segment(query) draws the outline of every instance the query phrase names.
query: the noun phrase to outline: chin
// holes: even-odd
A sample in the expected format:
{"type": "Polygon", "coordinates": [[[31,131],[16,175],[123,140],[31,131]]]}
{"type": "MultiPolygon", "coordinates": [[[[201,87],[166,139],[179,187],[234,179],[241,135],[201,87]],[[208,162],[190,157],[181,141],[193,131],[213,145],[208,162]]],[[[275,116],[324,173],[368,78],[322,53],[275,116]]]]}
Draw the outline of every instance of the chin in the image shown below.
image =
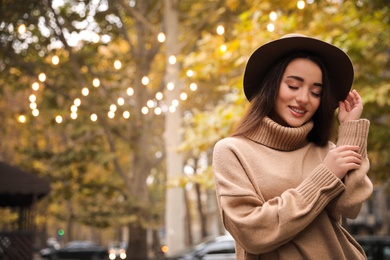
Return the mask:
{"type": "Polygon", "coordinates": [[[300,127],[307,123],[309,121],[307,120],[288,120],[287,122],[286,120],[286,125],[290,127],[300,127]]]}

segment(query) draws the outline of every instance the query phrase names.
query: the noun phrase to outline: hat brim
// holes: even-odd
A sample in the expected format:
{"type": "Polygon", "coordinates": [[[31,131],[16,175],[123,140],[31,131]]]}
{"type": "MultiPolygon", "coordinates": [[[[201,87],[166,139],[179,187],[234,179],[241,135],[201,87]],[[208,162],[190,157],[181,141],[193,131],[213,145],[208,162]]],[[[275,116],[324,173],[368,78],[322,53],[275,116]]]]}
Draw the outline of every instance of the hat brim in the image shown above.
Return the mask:
{"type": "Polygon", "coordinates": [[[323,61],[326,67],[331,84],[332,92],[338,102],[345,100],[351,88],[353,82],[354,76],[353,64],[347,54],[339,48],[326,42],[313,38],[307,37],[303,35],[295,35],[290,37],[282,38],[272,41],[261,46],[253,52],[248,61],[245,70],[243,83],[245,96],[250,101],[257,90],[261,87],[260,83],[270,67],[281,57],[293,51],[308,51],[317,54],[323,61]]]}

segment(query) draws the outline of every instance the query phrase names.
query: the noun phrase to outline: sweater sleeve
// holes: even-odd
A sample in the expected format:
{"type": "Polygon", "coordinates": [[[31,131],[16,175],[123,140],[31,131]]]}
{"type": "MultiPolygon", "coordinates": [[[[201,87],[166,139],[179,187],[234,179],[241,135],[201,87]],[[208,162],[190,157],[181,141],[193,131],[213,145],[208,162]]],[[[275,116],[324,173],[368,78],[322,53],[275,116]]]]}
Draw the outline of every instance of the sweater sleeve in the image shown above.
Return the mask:
{"type": "Polygon", "coordinates": [[[275,249],[292,239],[296,235],[311,223],[332,199],[344,190],[344,184],[322,164],[318,165],[302,183],[295,188],[287,190],[278,197],[265,201],[261,194],[257,193],[253,184],[245,171],[243,164],[245,159],[241,157],[238,150],[227,142],[218,142],[214,148],[213,159],[213,168],[217,191],[217,197],[223,222],[226,228],[240,245],[248,252],[254,254],[261,254],[275,249]]]}
{"type": "Polygon", "coordinates": [[[337,146],[346,145],[355,145],[359,146],[359,152],[363,157],[361,165],[359,169],[348,172],[344,179],[345,191],[333,201],[330,203],[329,207],[332,208],[332,212],[337,219],[337,215],[341,215],[347,218],[356,218],[360,211],[363,202],[372,194],[373,186],[367,175],[369,168],[369,161],[367,155],[367,140],[369,129],[369,121],[365,119],[360,119],[360,120],[344,122],[339,127],[337,146]]]}

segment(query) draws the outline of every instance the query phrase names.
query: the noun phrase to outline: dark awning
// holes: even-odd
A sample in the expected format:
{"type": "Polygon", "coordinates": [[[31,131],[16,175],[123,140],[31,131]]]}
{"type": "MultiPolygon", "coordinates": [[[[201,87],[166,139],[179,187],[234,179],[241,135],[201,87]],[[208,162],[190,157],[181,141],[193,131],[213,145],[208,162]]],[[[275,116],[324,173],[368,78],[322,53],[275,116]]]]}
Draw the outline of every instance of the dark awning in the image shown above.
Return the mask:
{"type": "Polygon", "coordinates": [[[7,164],[3,162],[0,162],[0,206],[17,206],[28,207],[33,203],[46,195],[50,192],[50,185],[48,181],[44,179],[34,175],[26,172],[16,167],[7,164]]]}

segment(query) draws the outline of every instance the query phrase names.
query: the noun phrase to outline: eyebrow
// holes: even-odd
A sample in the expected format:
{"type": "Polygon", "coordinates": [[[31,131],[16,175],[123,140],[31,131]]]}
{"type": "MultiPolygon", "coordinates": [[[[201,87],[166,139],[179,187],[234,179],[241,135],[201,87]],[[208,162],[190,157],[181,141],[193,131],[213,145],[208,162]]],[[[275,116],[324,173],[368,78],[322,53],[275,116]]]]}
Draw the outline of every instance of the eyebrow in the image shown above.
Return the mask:
{"type": "MultiPolygon", "coordinates": [[[[291,76],[287,76],[287,78],[292,78],[301,82],[304,82],[304,79],[302,77],[293,75],[289,75],[291,76]]],[[[323,84],[321,83],[315,83],[312,85],[316,86],[323,87],[323,84]]]]}

